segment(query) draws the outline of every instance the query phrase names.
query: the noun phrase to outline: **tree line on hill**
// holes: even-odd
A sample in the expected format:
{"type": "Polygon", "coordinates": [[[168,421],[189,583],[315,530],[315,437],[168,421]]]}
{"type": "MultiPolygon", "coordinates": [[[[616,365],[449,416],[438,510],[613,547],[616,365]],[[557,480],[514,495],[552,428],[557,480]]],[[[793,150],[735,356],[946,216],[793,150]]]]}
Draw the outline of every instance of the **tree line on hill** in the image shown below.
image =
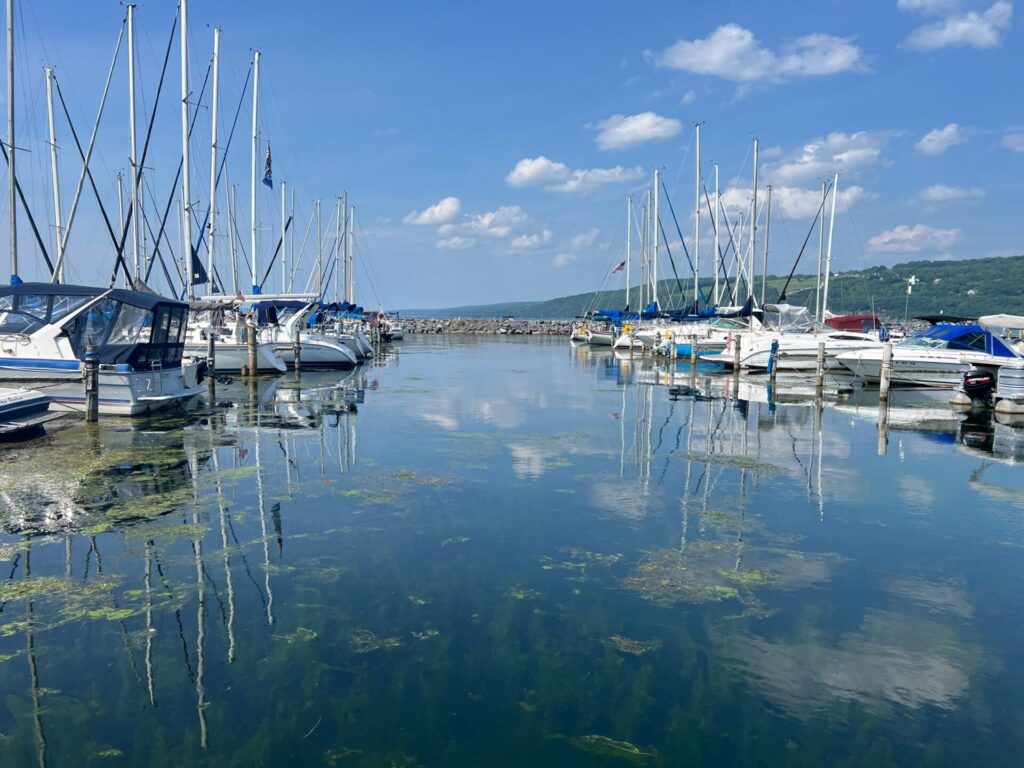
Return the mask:
{"type": "MultiPolygon", "coordinates": [[[[942,314],[967,317],[996,313],[1024,314],[1024,259],[1024,255],[952,261],[916,261],[831,274],[829,310],[837,314],[875,312],[888,321],[901,321],[907,316],[942,314]],[[907,294],[908,282],[914,278],[911,295],[907,294]]],[[[543,301],[529,301],[455,307],[439,310],[406,310],[411,315],[442,317],[506,317],[540,319],[558,319],[571,318],[592,310],[625,308],[624,289],[577,294],[543,301]]],[[[682,307],[693,300],[693,280],[659,280],[659,299],[663,309],[682,307]]],[[[814,307],[815,276],[797,274],[790,282],[786,298],[787,303],[814,307]]],[[[777,302],[787,277],[769,275],[765,291],[766,303],[777,302]]],[[[632,287],[632,309],[638,309],[639,288],[632,287]]],[[[710,293],[711,278],[701,278],[703,293],[710,293]]],[[[761,285],[758,278],[755,292],[760,296],[761,285]]]]}

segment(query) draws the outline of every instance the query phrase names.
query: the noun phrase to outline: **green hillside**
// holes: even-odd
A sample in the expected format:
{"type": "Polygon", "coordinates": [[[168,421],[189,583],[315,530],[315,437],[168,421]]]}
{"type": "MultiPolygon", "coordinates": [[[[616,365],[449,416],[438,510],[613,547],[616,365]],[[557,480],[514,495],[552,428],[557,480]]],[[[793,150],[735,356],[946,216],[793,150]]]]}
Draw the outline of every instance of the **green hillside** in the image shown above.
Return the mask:
{"type": "MultiPolygon", "coordinates": [[[[832,274],[829,309],[837,313],[876,312],[888,319],[903,320],[907,299],[907,280],[912,276],[918,278],[909,302],[909,315],[943,314],[975,317],[998,312],[1024,315],[1024,256],[953,261],[915,261],[887,267],[880,266],[832,274]]],[[[510,317],[540,319],[572,318],[591,309],[622,308],[625,304],[625,290],[571,295],[545,301],[507,303],[456,307],[439,310],[407,310],[406,314],[439,317],[510,317]]],[[[814,306],[814,275],[796,275],[790,283],[787,299],[788,303],[814,306]]],[[[675,307],[683,305],[675,280],[658,281],[662,307],[675,307]]],[[[766,293],[767,302],[777,301],[786,276],[769,276],[766,293]]],[[[687,298],[692,297],[692,281],[683,285],[687,298]]],[[[702,286],[706,292],[711,286],[711,279],[702,279],[702,286]]],[[[633,296],[639,295],[634,287],[633,296]]]]}

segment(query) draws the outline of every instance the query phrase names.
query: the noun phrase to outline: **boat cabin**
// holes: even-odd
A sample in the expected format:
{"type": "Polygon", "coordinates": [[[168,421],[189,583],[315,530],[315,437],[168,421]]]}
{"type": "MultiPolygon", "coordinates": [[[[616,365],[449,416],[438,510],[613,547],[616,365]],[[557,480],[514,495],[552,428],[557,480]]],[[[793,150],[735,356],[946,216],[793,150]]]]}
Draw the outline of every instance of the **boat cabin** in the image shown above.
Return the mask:
{"type": "Polygon", "coordinates": [[[101,365],[128,365],[135,369],[180,366],[189,306],[185,303],[153,294],[129,290],[47,283],[22,283],[18,285],[0,287],[0,335],[17,334],[32,337],[46,329],[56,327],[59,349],[61,339],[66,339],[76,360],[81,360],[90,345],[94,346],[101,365]]]}

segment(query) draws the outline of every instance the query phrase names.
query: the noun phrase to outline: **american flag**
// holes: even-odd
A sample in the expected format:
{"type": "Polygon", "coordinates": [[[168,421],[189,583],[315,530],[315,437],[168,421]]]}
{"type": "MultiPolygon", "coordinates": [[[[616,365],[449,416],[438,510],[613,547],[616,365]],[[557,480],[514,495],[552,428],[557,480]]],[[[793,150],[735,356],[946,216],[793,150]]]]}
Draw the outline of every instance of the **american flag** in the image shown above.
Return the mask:
{"type": "Polygon", "coordinates": [[[615,266],[612,271],[612,274],[619,272],[623,270],[627,262],[623,261],[615,266]]]}
{"type": "Polygon", "coordinates": [[[265,162],[265,173],[262,181],[267,186],[273,190],[272,166],[270,145],[268,144],[265,162]]]}

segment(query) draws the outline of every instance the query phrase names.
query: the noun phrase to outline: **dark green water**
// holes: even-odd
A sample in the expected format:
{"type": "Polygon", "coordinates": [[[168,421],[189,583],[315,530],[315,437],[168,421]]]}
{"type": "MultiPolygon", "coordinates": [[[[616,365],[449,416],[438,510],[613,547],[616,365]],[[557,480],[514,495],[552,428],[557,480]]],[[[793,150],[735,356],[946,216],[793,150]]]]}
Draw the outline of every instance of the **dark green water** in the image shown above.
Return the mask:
{"type": "Polygon", "coordinates": [[[1019,765],[1024,751],[1024,480],[1022,431],[957,416],[945,408],[894,409],[880,456],[876,405],[766,404],[762,382],[743,386],[733,400],[731,379],[686,375],[568,347],[567,341],[409,341],[390,359],[344,379],[317,374],[258,388],[220,387],[221,408],[155,421],[75,425],[33,442],[0,446],[0,765],[7,766],[350,766],[1019,765]]]}

